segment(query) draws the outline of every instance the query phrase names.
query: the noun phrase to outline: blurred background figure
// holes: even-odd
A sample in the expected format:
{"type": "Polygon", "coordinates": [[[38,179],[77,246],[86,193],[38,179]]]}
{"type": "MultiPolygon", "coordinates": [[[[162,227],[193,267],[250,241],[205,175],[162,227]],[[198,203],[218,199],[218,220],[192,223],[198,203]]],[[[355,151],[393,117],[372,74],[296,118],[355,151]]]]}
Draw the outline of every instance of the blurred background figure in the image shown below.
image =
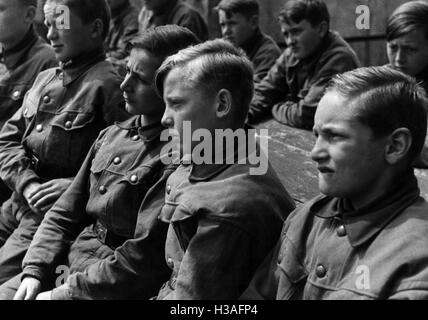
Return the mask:
{"type": "Polygon", "coordinates": [[[223,38],[233,43],[234,45],[243,49],[252,63],[255,71],[254,78],[255,83],[260,82],[267,74],[269,70],[273,65],[281,53],[280,49],[273,39],[262,32],[259,26],[259,4],[257,0],[222,0],[215,9],[218,13],[219,21],[223,38]]]}
{"type": "Polygon", "coordinates": [[[138,33],[138,9],[131,4],[129,0],[107,0],[110,7],[112,19],[110,23],[109,32],[106,39],[106,50],[107,56],[116,59],[122,59],[130,55],[126,48],[131,39],[138,33]]]}
{"type": "Polygon", "coordinates": [[[143,6],[138,18],[139,22],[139,28],[140,32],[147,30],[149,28],[162,25],[173,24],[186,27],[192,31],[201,41],[208,40],[208,28],[205,21],[199,12],[187,3],[181,0],[143,0],[142,2],[143,6]]]}

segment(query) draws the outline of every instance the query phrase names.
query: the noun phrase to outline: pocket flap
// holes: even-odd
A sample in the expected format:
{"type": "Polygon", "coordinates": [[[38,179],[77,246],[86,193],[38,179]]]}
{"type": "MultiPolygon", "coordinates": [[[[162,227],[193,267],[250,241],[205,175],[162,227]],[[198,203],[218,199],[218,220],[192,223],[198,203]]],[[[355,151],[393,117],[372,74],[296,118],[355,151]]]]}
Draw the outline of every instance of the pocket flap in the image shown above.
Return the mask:
{"type": "Polygon", "coordinates": [[[5,99],[10,99],[16,101],[22,100],[24,97],[26,93],[31,87],[31,85],[27,84],[14,84],[6,85],[2,84],[4,85],[0,85],[0,98],[5,99]]]}
{"type": "Polygon", "coordinates": [[[193,215],[181,205],[172,203],[170,202],[166,202],[162,208],[161,211],[160,215],[160,219],[164,222],[169,223],[174,223],[186,220],[192,217],[193,215]]]}
{"type": "Polygon", "coordinates": [[[73,112],[67,111],[69,112],[64,112],[56,115],[51,123],[52,126],[61,128],[66,131],[76,130],[84,127],[88,124],[94,121],[95,114],[91,112],[73,112]]]}
{"type": "MultiPolygon", "coordinates": [[[[151,167],[147,166],[143,166],[143,167],[138,168],[138,170],[134,170],[126,172],[120,182],[126,182],[132,185],[137,185],[143,183],[151,184],[150,183],[153,172],[153,170],[151,167]]],[[[113,171],[114,167],[109,167],[108,169],[109,171],[121,174],[118,170],[114,170],[113,171]]]]}

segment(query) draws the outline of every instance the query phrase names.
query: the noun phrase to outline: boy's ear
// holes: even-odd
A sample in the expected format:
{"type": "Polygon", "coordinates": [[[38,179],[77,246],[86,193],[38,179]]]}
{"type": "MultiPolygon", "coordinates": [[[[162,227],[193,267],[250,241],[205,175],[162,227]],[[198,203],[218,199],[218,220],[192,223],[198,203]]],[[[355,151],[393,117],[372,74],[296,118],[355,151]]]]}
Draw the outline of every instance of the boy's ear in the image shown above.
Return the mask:
{"type": "Polygon", "coordinates": [[[24,21],[28,24],[34,23],[33,22],[35,18],[37,9],[33,6],[30,6],[25,9],[24,21]]]}
{"type": "Polygon", "coordinates": [[[250,19],[250,24],[254,30],[259,26],[259,16],[257,15],[253,15],[250,19]]]}
{"type": "Polygon", "coordinates": [[[105,27],[101,19],[96,19],[96,20],[92,22],[92,24],[91,37],[94,39],[98,38],[102,38],[102,35],[105,27]]]}
{"type": "Polygon", "coordinates": [[[218,118],[225,118],[231,113],[233,101],[232,96],[229,90],[225,89],[222,89],[217,93],[217,97],[216,114],[218,118]]]}
{"type": "Polygon", "coordinates": [[[389,137],[389,141],[386,148],[385,153],[385,159],[389,164],[394,165],[401,161],[402,159],[407,157],[412,144],[412,134],[408,128],[397,128],[389,137]]]}
{"type": "Polygon", "coordinates": [[[318,26],[318,31],[320,35],[321,38],[322,36],[322,38],[326,35],[329,30],[329,27],[327,22],[326,21],[322,21],[318,26]]]}

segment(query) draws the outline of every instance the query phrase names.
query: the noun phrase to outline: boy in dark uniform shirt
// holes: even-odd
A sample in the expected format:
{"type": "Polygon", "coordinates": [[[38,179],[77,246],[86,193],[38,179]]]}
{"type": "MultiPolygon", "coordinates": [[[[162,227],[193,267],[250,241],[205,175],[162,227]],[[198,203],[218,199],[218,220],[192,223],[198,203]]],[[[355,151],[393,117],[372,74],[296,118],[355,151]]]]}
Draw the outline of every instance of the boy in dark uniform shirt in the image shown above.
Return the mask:
{"type": "MultiPolygon", "coordinates": [[[[44,70],[58,65],[52,48],[40,38],[37,36],[33,25],[36,13],[37,4],[37,0],[0,0],[0,7],[3,11],[0,15],[0,43],[2,48],[0,54],[0,129],[8,119],[9,120],[22,104],[25,94],[31,87],[35,79],[40,72],[44,70]]],[[[2,203],[10,197],[11,191],[4,183],[0,182],[0,203],[2,203]]]]}
{"type": "Polygon", "coordinates": [[[120,79],[110,62],[105,61],[104,42],[110,18],[109,9],[105,0],[48,0],[44,6],[45,20],[48,30],[48,38],[55,52],[57,60],[61,61],[61,66],[41,72],[25,97],[22,106],[6,124],[0,134],[0,177],[13,192],[11,198],[4,203],[0,211],[0,284],[21,272],[21,263],[36,230],[48,210],[69,186],[80,167],[88,151],[100,130],[116,121],[127,119],[129,115],[122,106],[123,99],[120,90],[120,79]],[[63,19],[64,15],[70,14],[69,19],[63,19]]]}

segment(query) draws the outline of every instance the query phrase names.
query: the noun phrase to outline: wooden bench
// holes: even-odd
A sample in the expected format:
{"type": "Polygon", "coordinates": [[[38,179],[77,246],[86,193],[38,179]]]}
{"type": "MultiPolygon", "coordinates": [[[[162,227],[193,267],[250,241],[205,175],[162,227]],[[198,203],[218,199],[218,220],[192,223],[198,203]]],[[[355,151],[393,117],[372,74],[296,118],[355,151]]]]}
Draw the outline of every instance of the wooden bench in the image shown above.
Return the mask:
{"type": "MultiPolygon", "coordinates": [[[[319,194],[318,185],[318,172],[315,164],[310,157],[310,152],[315,142],[315,138],[312,132],[283,125],[273,120],[268,120],[256,126],[259,129],[268,129],[269,139],[269,161],[276,171],[282,182],[297,204],[301,204],[319,194]]],[[[418,179],[422,196],[428,199],[428,170],[414,170],[418,179]]]]}

